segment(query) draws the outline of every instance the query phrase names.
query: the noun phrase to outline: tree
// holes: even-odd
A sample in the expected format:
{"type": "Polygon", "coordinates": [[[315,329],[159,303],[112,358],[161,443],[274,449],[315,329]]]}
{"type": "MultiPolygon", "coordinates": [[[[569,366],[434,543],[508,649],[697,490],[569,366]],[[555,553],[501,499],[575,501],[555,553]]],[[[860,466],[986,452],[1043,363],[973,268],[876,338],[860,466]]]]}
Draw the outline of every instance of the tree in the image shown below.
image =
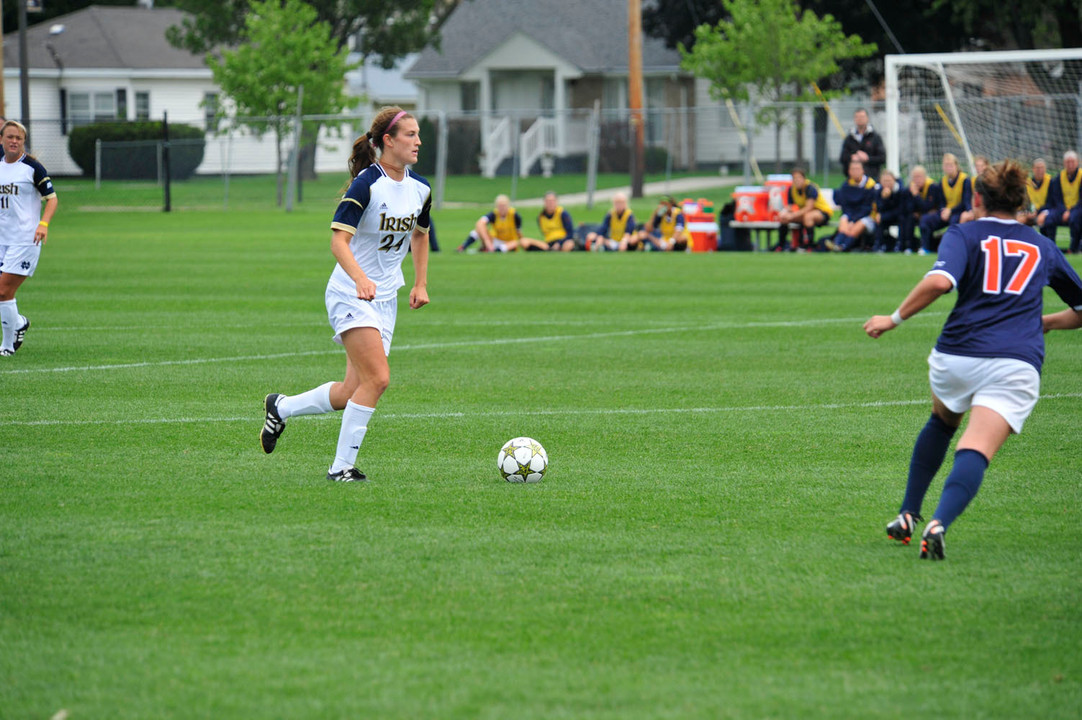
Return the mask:
{"type": "MultiPolygon", "coordinates": [[[[829,15],[820,18],[810,11],[799,12],[791,0],[722,0],[728,19],[719,21],[715,26],[701,25],[695,31],[696,43],[690,51],[680,45],[683,68],[711,82],[711,93],[716,99],[748,101],[753,97],[766,104],[815,100],[812,84],[839,71],[838,61],[847,58],[867,57],[876,51],[876,45],[865,43],[856,35],[846,36],[839,22],[829,15]]],[[[759,125],[775,124],[776,163],[780,169],[780,132],[788,117],[788,109],[782,106],[767,104],[755,115],[759,125]]]]}
{"type": "Polygon", "coordinates": [[[290,130],[300,91],[303,86],[302,114],[339,113],[346,105],[345,74],[351,68],[346,59],[346,53],[332,41],[329,26],[317,20],[315,11],[301,0],[258,0],[253,2],[244,23],[241,45],[234,50],[222,50],[220,59],[208,54],[207,61],[216,82],[234,103],[238,115],[258,118],[246,126],[258,135],[273,130],[276,140],[277,200],[282,205],[282,138],[290,130]]]}
{"type": "MultiPolygon", "coordinates": [[[[333,43],[339,49],[349,48],[351,38],[356,39],[354,48],[366,62],[370,57],[386,68],[390,68],[396,59],[421,49],[428,43],[438,39],[438,27],[460,0],[305,0],[305,4],[315,11],[317,20],[328,25],[333,43]]],[[[167,35],[171,43],[198,53],[210,52],[215,46],[234,44],[242,34],[251,1],[247,0],[176,0],[176,6],[192,14],[192,18],[184,21],[167,35]]]]}

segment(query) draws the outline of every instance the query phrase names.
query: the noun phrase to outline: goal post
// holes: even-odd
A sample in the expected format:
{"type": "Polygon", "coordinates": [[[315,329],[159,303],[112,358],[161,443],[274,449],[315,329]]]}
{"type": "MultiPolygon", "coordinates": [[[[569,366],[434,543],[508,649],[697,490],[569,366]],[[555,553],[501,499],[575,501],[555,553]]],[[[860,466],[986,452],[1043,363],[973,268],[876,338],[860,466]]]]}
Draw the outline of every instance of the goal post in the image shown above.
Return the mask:
{"type": "Polygon", "coordinates": [[[1064,151],[1082,147],[1082,48],[1044,50],[886,55],[885,66],[887,167],[904,172],[920,163],[937,169],[943,153],[954,152],[972,172],[974,156],[983,155],[995,161],[1012,157],[1027,164],[1043,156],[1051,166],[1058,165],[1064,151]]]}

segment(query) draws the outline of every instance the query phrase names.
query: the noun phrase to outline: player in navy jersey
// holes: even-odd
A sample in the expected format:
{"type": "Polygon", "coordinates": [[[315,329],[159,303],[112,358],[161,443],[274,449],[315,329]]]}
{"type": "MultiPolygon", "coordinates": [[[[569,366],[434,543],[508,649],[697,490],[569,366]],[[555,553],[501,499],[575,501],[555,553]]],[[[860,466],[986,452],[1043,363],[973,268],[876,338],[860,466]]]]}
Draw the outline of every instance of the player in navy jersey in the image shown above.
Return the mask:
{"type": "Polygon", "coordinates": [[[16,300],[16,293],[25,280],[34,274],[40,258],[41,251],[47,240],[49,224],[58,206],[58,200],[47,171],[36,159],[25,153],[26,128],[16,121],[6,121],[0,128],[0,142],[3,146],[3,159],[0,163],[0,324],[2,331],[0,342],[0,357],[12,356],[21,347],[31,322],[19,313],[16,300]],[[44,211],[40,204],[45,200],[44,211]]]}
{"type": "Polygon", "coordinates": [[[954,288],[959,295],[929,358],[933,413],[916,440],[911,460],[906,490],[897,518],[887,526],[888,536],[908,545],[930,483],[943,462],[951,440],[966,412],[971,412],[967,427],[957,444],[954,462],[936,509],[922,536],[921,558],[944,559],[944,533],[975,496],[991,459],[1011,433],[1019,433],[1039,396],[1040,372],[1044,355],[1042,308],[1044,286],[1050,286],[1070,307],[1069,313],[1082,313],[1082,281],[1055,245],[1042,235],[1014,219],[1026,200],[1026,174],[1018,164],[1008,160],[986,170],[974,183],[973,202],[982,219],[950,227],[944,234],[934,266],[891,316],[873,316],[863,326],[869,336],[876,339],[954,288]]]}
{"type": "Polygon", "coordinates": [[[265,421],[260,440],[265,453],[272,453],[289,417],[344,410],[335,456],[327,475],[329,480],[348,482],[367,479],[354,465],[376,405],[389,383],[388,355],[396,321],[398,290],[405,284],[400,267],[407,253],[412,253],[415,274],[408,305],[414,310],[428,304],[427,271],[431,194],[427,180],[411,172],[408,166],[416,163],[421,142],[416,119],[396,106],[380,110],[367,133],[356,141],[348,164],[352,179],[332,221],[331,249],[337,263],[328,282],[325,299],[335,341],[345,346],[348,361],[342,382],[330,382],[292,397],[272,392],[264,400],[265,421]]]}

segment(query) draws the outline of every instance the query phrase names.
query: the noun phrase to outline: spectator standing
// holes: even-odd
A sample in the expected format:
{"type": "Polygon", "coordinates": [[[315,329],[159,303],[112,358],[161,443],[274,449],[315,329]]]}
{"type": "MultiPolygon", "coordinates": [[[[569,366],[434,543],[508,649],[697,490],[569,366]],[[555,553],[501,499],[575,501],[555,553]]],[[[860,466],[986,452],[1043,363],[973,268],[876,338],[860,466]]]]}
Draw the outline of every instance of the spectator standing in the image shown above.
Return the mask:
{"type": "Polygon", "coordinates": [[[864,172],[871,177],[878,176],[881,166],[886,162],[886,150],[882,139],[874,130],[870,124],[867,109],[861,108],[854,113],[854,126],[844,140],[842,146],[840,161],[843,172],[847,172],[850,160],[854,157],[862,162],[864,166],[864,172]]]}

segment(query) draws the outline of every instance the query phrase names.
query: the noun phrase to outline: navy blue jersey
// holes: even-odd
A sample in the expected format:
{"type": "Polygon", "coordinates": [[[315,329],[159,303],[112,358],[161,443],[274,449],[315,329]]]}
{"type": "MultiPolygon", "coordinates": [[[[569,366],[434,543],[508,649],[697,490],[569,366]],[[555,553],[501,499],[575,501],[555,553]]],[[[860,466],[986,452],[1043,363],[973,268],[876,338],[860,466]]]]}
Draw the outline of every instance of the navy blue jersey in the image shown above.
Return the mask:
{"type": "Polygon", "coordinates": [[[958,299],[938,339],[936,349],[947,354],[975,357],[1013,358],[1028,362],[1040,371],[1044,355],[1044,339],[1042,326],[1043,288],[1048,285],[1074,310],[1082,311],[1082,281],[1055,244],[1034,230],[1013,220],[983,219],[951,226],[943,236],[936,262],[929,274],[941,274],[950,279],[958,293],[958,299]]]}

